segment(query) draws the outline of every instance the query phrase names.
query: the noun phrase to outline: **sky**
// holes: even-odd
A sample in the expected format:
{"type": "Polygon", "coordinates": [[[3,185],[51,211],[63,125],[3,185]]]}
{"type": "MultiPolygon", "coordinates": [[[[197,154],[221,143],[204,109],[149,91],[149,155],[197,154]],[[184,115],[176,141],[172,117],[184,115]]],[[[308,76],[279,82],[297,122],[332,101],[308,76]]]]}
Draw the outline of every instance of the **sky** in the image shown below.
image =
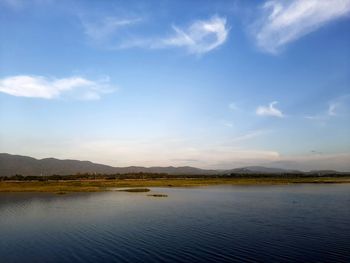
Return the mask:
{"type": "Polygon", "coordinates": [[[11,0],[0,0],[0,152],[32,156],[38,158],[54,157],[62,159],[88,160],[115,166],[191,166],[203,168],[225,169],[253,165],[259,165],[304,170],[323,169],[350,170],[350,0],[256,0],[178,1],[132,0],[125,1],[11,0]]]}

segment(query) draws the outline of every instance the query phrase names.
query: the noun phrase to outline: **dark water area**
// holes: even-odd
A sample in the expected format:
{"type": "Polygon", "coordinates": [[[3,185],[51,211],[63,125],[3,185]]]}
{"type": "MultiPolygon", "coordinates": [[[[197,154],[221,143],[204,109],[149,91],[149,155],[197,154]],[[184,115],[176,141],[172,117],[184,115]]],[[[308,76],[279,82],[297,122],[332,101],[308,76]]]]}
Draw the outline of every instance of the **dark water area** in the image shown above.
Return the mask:
{"type": "Polygon", "coordinates": [[[148,193],[111,192],[58,195],[43,193],[0,193],[0,262],[167,262],[350,262],[350,185],[336,185],[242,186],[233,186],[190,188],[154,188],[148,193]],[[148,197],[149,193],[159,193],[168,195],[168,197],[148,197]]]}

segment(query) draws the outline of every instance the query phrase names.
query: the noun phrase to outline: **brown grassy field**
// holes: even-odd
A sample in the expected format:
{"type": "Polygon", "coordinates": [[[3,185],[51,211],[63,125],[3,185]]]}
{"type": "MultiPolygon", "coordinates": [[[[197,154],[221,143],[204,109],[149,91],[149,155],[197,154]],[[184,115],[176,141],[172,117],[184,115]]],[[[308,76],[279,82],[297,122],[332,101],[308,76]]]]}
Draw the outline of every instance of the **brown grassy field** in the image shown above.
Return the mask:
{"type": "Polygon", "coordinates": [[[74,192],[88,192],[107,191],[112,188],[133,187],[190,187],[216,185],[266,185],[287,184],[310,183],[350,183],[350,177],[329,177],[289,178],[282,178],[272,177],[270,178],[223,178],[201,179],[151,179],[143,180],[139,179],[109,180],[85,180],[63,181],[4,181],[0,182],[0,192],[53,192],[57,193],[74,192]]]}

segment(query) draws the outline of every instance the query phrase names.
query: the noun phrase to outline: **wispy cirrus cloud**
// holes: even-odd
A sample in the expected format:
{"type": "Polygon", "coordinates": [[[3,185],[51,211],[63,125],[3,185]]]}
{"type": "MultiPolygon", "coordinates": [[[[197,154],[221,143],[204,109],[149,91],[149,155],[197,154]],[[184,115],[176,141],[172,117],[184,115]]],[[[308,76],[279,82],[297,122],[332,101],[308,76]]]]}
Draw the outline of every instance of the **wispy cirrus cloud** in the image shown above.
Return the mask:
{"type": "Polygon", "coordinates": [[[115,46],[118,49],[138,48],[153,49],[160,49],[181,48],[186,50],[190,54],[195,54],[200,55],[211,51],[224,44],[227,39],[229,32],[229,27],[228,29],[226,18],[217,16],[214,16],[206,20],[196,20],[187,26],[181,27],[173,25],[172,28],[172,33],[167,36],[141,36],[138,34],[134,34],[130,33],[128,37],[119,39],[119,43],[115,46]]]}
{"type": "Polygon", "coordinates": [[[102,94],[113,92],[114,88],[110,85],[110,81],[108,77],[95,81],[78,76],[74,76],[66,78],[56,78],[39,76],[25,75],[18,75],[16,76],[11,76],[0,79],[0,92],[14,96],[31,98],[54,99],[66,97],[84,100],[93,100],[100,99],[102,94]]]}
{"type": "Polygon", "coordinates": [[[218,47],[223,44],[226,40],[228,35],[229,30],[227,26],[226,18],[215,16],[207,20],[199,20],[195,21],[190,25],[186,28],[181,28],[173,25],[173,35],[159,40],[158,43],[155,43],[155,47],[181,47],[186,49],[190,53],[198,54],[202,54],[210,51],[218,47]]]}
{"type": "Polygon", "coordinates": [[[350,98],[350,94],[346,94],[332,100],[328,103],[328,107],[322,112],[318,114],[305,116],[305,118],[311,120],[315,121],[319,121],[325,124],[329,119],[342,115],[347,114],[349,114],[350,110],[348,104],[349,106],[350,98]]]}
{"type": "Polygon", "coordinates": [[[281,1],[275,0],[269,0],[263,4],[261,9],[262,13],[261,16],[254,25],[254,34],[258,46],[266,52],[275,53],[279,52],[282,47],[318,29],[328,23],[350,13],[350,0],[285,0],[281,1]]]}
{"type": "Polygon", "coordinates": [[[31,6],[35,5],[52,4],[55,0],[15,0],[0,0],[0,6],[8,7],[15,10],[18,10],[22,9],[26,7],[33,7],[31,6]]]}
{"type": "Polygon", "coordinates": [[[339,101],[332,101],[334,102],[330,102],[328,108],[327,115],[330,116],[335,116],[337,115],[337,111],[340,106],[341,106],[341,102],[339,101]]]}
{"type": "Polygon", "coordinates": [[[133,25],[140,23],[142,20],[142,18],[128,18],[106,17],[101,20],[95,21],[89,20],[85,17],[81,17],[81,22],[84,28],[85,34],[90,38],[94,40],[100,40],[111,37],[117,33],[121,30],[133,25]]]}
{"type": "Polygon", "coordinates": [[[265,135],[271,132],[270,130],[252,130],[254,131],[250,131],[244,134],[242,134],[238,136],[231,139],[230,140],[231,143],[236,143],[245,141],[257,138],[263,135],[265,135]]]}
{"type": "Polygon", "coordinates": [[[274,106],[278,103],[277,101],[273,101],[267,106],[259,106],[256,110],[256,114],[260,116],[269,116],[283,118],[284,116],[283,112],[274,106]]]}

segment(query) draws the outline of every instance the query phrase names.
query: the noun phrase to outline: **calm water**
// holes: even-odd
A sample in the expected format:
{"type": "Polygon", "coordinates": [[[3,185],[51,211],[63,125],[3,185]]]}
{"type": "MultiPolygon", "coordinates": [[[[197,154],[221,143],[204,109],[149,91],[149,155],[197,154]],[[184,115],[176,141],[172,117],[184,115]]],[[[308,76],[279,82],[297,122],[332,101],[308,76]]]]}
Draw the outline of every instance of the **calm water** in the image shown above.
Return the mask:
{"type": "Polygon", "coordinates": [[[236,262],[350,262],[350,185],[294,185],[292,186],[264,186],[185,188],[152,188],[152,192],[169,194],[167,198],[147,197],[145,193],[107,192],[62,195],[17,193],[0,194],[0,262],[236,262]]]}

